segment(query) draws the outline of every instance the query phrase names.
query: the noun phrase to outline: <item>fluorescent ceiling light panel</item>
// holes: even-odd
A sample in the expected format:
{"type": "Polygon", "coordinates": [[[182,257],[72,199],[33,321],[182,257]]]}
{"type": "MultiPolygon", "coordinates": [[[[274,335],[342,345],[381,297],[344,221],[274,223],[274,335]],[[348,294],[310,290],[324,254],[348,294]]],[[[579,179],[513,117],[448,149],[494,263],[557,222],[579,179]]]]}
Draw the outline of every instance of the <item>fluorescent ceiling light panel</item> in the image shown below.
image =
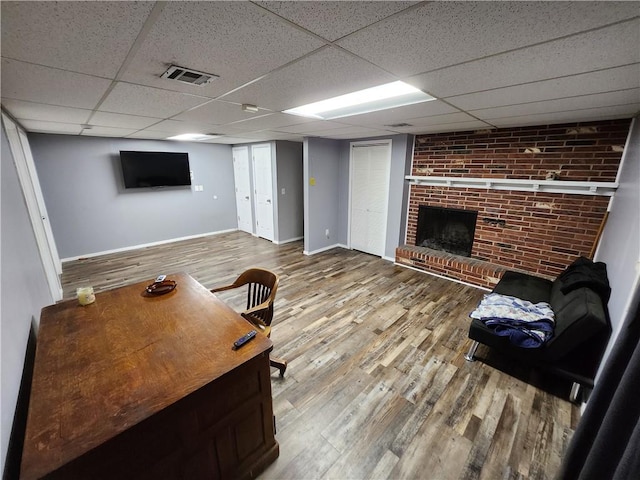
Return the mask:
{"type": "Polygon", "coordinates": [[[191,141],[199,141],[216,138],[220,137],[220,135],[205,134],[195,133],[187,133],[183,134],[177,135],[171,137],[167,137],[168,140],[191,141]]]}
{"type": "Polygon", "coordinates": [[[435,98],[412,86],[400,81],[394,82],[358,91],[287,110],[284,113],[327,120],[367,113],[434,100],[435,98]]]}

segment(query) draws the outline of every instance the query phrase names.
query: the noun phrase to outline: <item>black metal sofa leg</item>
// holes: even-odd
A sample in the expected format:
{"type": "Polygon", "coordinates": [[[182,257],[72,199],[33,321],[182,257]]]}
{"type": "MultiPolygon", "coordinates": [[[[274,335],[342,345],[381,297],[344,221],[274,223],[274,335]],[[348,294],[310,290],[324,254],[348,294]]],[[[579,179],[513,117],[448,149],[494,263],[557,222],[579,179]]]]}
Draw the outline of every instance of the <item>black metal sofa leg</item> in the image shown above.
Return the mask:
{"type": "Polygon", "coordinates": [[[578,382],[573,382],[572,385],[569,397],[570,402],[575,403],[577,403],[579,397],[580,397],[581,390],[581,386],[578,382]]]}
{"type": "Polygon", "coordinates": [[[467,361],[474,361],[474,356],[479,345],[479,341],[473,341],[473,342],[469,350],[464,356],[467,361]]]}

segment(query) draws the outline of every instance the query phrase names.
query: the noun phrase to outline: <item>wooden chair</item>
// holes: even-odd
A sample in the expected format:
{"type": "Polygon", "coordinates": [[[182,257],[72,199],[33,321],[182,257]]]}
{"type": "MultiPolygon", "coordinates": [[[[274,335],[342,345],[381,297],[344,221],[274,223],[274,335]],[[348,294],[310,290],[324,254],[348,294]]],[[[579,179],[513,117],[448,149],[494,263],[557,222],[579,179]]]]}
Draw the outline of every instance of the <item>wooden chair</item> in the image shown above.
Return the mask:
{"type": "MultiPolygon", "coordinates": [[[[256,326],[261,332],[269,337],[271,332],[271,325],[273,318],[273,306],[279,282],[279,276],[268,270],[259,268],[252,268],[242,273],[232,284],[212,289],[210,291],[214,293],[247,286],[247,297],[246,310],[239,313],[246,319],[256,326]]],[[[281,378],[283,377],[288,364],[285,360],[270,356],[270,365],[279,369],[281,378]]]]}

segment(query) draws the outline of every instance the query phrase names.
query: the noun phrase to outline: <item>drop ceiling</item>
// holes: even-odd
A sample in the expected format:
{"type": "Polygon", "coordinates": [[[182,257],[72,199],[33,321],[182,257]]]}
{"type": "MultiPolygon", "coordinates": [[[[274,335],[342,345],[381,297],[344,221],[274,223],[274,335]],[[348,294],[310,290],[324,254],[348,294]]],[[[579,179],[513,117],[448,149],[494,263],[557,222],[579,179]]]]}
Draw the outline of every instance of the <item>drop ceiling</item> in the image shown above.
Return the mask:
{"type": "Polygon", "coordinates": [[[2,2],[2,67],[1,106],[28,131],[74,135],[158,139],[189,132],[220,135],[207,142],[233,144],[275,139],[300,141],[306,136],[340,139],[467,130],[635,117],[640,110],[640,2],[350,2],[264,2],[42,2],[2,2]],[[282,113],[285,109],[401,79],[435,97],[435,101],[328,121],[320,121],[282,113]],[[200,87],[160,78],[171,64],[219,76],[200,87]],[[258,112],[243,111],[242,104],[257,105],[258,112]]]}

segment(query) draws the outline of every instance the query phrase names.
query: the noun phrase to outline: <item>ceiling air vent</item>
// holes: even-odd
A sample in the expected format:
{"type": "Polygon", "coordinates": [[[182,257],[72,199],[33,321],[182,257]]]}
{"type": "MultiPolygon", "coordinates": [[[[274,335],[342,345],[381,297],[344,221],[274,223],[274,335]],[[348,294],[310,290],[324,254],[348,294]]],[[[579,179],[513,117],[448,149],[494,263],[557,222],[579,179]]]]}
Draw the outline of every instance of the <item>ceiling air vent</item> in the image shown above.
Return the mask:
{"type": "Polygon", "coordinates": [[[174,80],[193,85],[197,85],[200,86],[205,85],[218,76],[216,75],[197,71],[174,65],[172,65],[160,76],[163,78],[174,80]]]}
{"type": "Polygon", "coordinates": [[[409,127],[413,126],[412,124],[404,123],[398,123],[394,124],[388,124],[383,126],[395,128],[404,127],[409,127]]]}

